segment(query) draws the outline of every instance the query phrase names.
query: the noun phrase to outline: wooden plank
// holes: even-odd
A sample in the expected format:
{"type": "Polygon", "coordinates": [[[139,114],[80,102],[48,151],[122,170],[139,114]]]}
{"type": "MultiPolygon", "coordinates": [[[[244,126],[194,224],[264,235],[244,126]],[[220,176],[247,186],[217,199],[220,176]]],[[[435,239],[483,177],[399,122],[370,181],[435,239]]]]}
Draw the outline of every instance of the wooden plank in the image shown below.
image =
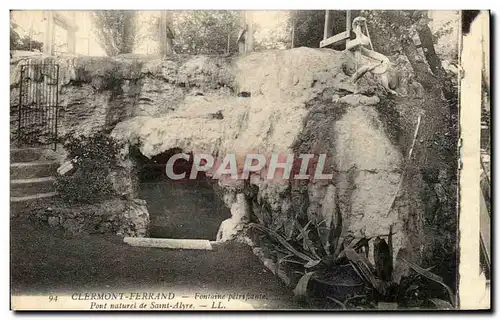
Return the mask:
{"type": "Polygon", "coordinates": [[[133,246],[144,247],[164,248],[173,249],[203,250],[212,250],[211,244],[209,240],[193,239],[173,239],[151,238],[126,237],[122,240],[126,243],[133,246]]]}
{"type": "Polygon", "coordinates": [[[350,38],[350,36],[349,32],[345,31],[331,37],[321,41],[320,43],[320,47],[322,48],[345,40],[350,38]]]}

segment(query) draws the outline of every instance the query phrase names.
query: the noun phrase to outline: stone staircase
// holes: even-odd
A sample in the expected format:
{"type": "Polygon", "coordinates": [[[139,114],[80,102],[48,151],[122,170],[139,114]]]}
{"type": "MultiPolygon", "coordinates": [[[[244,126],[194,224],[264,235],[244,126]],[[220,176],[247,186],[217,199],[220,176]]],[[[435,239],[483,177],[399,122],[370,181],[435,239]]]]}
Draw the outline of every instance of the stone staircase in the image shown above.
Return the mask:
{"type": "Polygon", "coordinates": [[[29,211],[49,206],[56,194],[55,185],[55,178],[59,165],[58,154],[50,149],[36,148],[12,148],[10,154],[10,211],[11,217],[29,214],[29,211]]]}

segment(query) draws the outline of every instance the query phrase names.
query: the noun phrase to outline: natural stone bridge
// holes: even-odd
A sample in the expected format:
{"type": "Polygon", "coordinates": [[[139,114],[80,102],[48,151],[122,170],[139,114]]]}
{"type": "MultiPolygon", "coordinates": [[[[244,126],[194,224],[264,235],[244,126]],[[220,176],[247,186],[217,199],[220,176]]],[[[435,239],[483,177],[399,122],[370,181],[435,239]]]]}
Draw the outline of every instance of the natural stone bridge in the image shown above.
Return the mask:
{"type": "MultiPolygon", "coordinates": [[[[335,175],[328,181],[311,181],[304,183],[275,183],[257,175],[252,175],[249,180],[230,183],[219,181],[226,202],[236,220],[228,224],[228,228],[236,228],[249,219],[288,234],[294,228],[293,221],[330,221],[336,211],[342,212],[344,223],[343,235],[368,238],[388,234],[392,224],[394,233],[393,240],[396,251],[404,246],[416,255],[421,248],[423,232],[422,207],[419,190],[422,183],[419,174],[415,172],[411,183],[400,183],[418,114],[418,97],[388,98],[376,78],[367,73],[355,86],[350,77],[356,71],[352,53],[323,49],[297,48],[291,50],[256,52],[240,57],[178,56],[165,60],[129,55],[112,58],[82,57],[53,57],[60,66],[60,96],[61,116],[59,133],[63,134],[88,135],[104,129],[117,139],[139,149],[142,155],[150,158],[173,149],[222,157],[226,154],[267,153],[295,154],[304,153],[329,155],[324,168],[335,175]]],[[[123,195],[137,196],[137,186],[133,183],[134,163],[127,147],[120,156],[122,167],[113,172],[115,187],[123,195]]],[[[18,73],[11,74],[11,100],[16,101],[18,73]]],[[[22,62],[12,61],[14,69],[22,62]]]]}

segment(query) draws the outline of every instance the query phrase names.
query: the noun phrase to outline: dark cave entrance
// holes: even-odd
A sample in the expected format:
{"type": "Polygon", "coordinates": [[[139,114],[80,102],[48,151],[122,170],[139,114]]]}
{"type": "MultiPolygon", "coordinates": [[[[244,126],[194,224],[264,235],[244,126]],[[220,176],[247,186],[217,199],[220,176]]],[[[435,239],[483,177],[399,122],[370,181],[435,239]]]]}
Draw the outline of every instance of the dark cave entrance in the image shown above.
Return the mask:
{"type": "Polygon", "coordinates": [[[204,173],[200,172],[195,180],[189,178],[192,162],[192,155],[189,162],[183,159],[176,160],[173,170],[177,175],[186,171],[186,178],[179,180],[172,180],[166,176],[166,163],[174,154],[182,153],[182,149],[174,148],[155,156],[150,159],[144,156],[136,149],[132,151],[132,155],[137,164],[138,174],[138,187],[139,198],[147,201],[147,205],[150,216],[149,235],[153,238],[200,239],[215,240],[218,229],[222,221],[231,217],[230,211],[224,204],[214,189],[217,182],[206,177],[204,173]]]}

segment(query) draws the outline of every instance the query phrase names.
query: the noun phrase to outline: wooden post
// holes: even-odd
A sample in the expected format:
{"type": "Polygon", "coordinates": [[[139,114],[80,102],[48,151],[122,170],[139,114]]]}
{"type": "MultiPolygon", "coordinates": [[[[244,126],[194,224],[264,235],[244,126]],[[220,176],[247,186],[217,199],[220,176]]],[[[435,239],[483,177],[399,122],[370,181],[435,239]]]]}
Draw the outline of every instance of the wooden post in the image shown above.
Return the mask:
{"type": "Polygon", "coordinates": [[[71,53],[75,53],[76,49],[76,41],[75,30],[71,28],[67,30],[67,38],[68,52],[71,53]]]}
{"type": "Polygon", "coordinates": [[[335,45],[346,40],[349,41],[350,36],[351,24],[351,12],[347,10],[346,17],[346,30],[339,33],[333,35],[334,31],[334,18],[332,14],[331,10],[326,10],[325,13],[324,37],[320,44],[321,48],[331,45],[335,45]]]}
{"type": "Polygon", "coordinates": [[[160,15],[159,28],[160,49],[160,52],[163,58],[167,55],[167,46],[166,27],[166,15],[165,11],[161,11],[160,15]]]}
{"type": "Polygon", "coordinates": [[[325,18],[324,33],[323,40],[327,39],[333,36],[333,17],[330,10],[326,10],[325,13],[325,18]]]}
{"type": "Polygon", "coordinates": [[[87,38],[87,55],[91,55],[90,54],[91,49],[90,51],[91,42],[90,44],[91,38],[91,33],[92,25],[91,23],[89,29],[88,27],[87,38]]]}
{"type": "Polygon", "coordinates": [[[76,51],[76,35],[75,10],[70,13],[69,21],[67,21],[71,23],[70,25],[66,25],[67,42],[68,48],[68,52],[74,54],[76,51]]]}
{"type": "Polygon", "coordinates": [[[246,20],[247,30],[245,40],[245,46],[246,44],[245,51],[247,53],[252,52],[254,43],[253,34],[254,29],[253,22],[253,14],[251,11],[247,11],[246,14],[246,20]]]}
{"type": "Polygon", "coordinates": [[[30,16],[30,20],[29,37],[29,51],[33,50],[32,49],[33,35],[33,15],[30,16]]]}
{"type": "Polygon", "coordinates": [[[245,44],[244,40],[240,41],[238,43],[238,49],[240,54],[246,53],[245,52],[245,44]]]}
{"type": "Polygon", "coordinates": [[[160,50],[162,57],[165,57],[173,53],[173,34],[171,28],[171,13],[168,11],[161,11],[159,27],[160,50]]]}
{"type": "Polygon", "coordinates": [[[246,40],[248,33],[247,25],[246,21],[246,11],[241,11],[239,12],[240,16],[240,22],[241,28],[239,32],[237,40],[238,44],[238,50],[239,54],[244,54],[246,51],[246,40]]]}
{"type": "Polygon", "coordinates": [[[48,55],[52,55],[54,54],[53,49],[54,27],[54,22],[53,13],[50,9],[45,12],[46,24],[46,28],[44,36],[43,51],[44,53],[48,55]]]}
{"type": "Polygon", "coordinates": [[[348,10],[346,12],[346,30],[348,33],[350,37],[351,28],[352,26],[351,19],[351,12],[352,11],[348,10]]]}

